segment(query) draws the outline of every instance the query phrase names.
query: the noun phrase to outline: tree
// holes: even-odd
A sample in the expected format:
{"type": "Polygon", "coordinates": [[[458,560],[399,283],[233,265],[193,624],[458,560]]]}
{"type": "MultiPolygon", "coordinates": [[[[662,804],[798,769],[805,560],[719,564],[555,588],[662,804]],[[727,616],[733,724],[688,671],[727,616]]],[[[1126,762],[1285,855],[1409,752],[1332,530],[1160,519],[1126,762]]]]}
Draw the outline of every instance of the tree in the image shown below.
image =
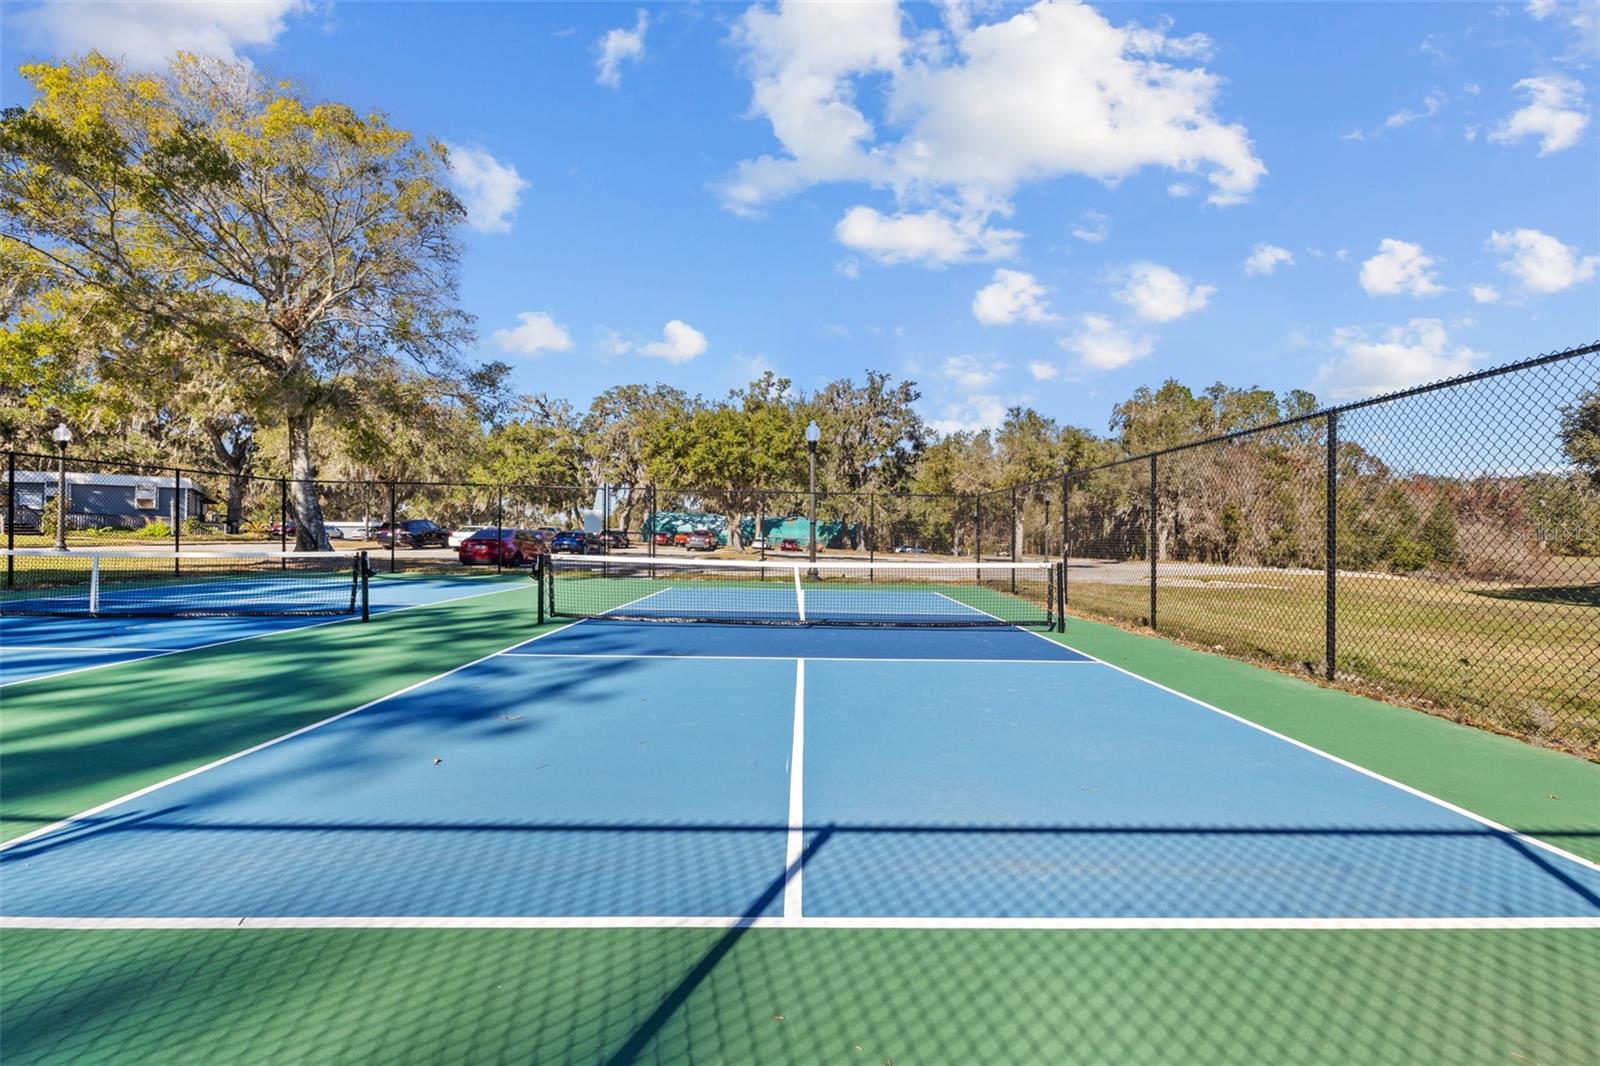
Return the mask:
{"type": "Polygon", "coordinates": [[[643,490],[650,480],[648,461],[655,440],[672,429],[680,428],[704,402],[672,386],[631,384],[611,387],[595,397],[579,426],[590,469],[596,482],[619,488],[619,525],[632,529],[632,520],[644,503],[643,490]]]}
{"type": "Polygon", "coordinates": [[[1600,385],[1583,393],[1575,404],[1561,407],[1562,417],[1560,436],[1564,452],[1572,463],[1585,473],[1593,487],[1600,490],[1600,385]]]}
{"type": "Polygon", "coordinates": [[[328,547],[314,485],[313,428],[342,398],[358,394],[340,384],[411,363],[438,377],[458,376],[457,348],[471,336],[469,320],[454,306],[459,250],[454,233],[466,212],[445,186],[447,151],[437,143],[420,144],[377,114],[363,116],[341,103],[310,103],[290,85],[270,83],[247,64],[179,55],[164,78],[132,74],[96,53],[78,62],[22,67],[37,96],[26,109],[10,109],[0,121],[0,244],[8,257],[46,263],[60,287],[94,289],[118,315],[180,333],[226,377],[241,366],[260,371],[270,388],[262,397],[285,426],[300,548],[328,547]]]}
{"type": "Polygon", "coordinates": [[[929,438],[929,432],[914,405],[921,395],[913,381],[894,383],[890,374],[868,369],[865,384],[858,387],[852,379],[839,379],[824,386],[806,405],[809,415],[817,421],[821,435],[819,446],[819,484],[832,491],[860,493],[901,491],[910,481],[917,461],[929,438]]]}
{"type": "Polygon", "coordinates": [[[1426,550],[1430,561],[1447,565],[1455,564],[1459,558],[1458,533],[1453,501],[1446,495],[1441,495],[1433,506],[1418,533],[1418,541],[1426,550]]]}

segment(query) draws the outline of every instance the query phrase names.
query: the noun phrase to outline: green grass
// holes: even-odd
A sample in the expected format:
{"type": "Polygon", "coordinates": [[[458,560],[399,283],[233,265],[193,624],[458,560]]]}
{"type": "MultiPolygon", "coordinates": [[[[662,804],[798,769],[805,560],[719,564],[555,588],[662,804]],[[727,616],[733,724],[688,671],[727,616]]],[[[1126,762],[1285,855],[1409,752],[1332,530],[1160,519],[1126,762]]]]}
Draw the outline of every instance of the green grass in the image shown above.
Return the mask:
{"type": "MultiPolygon", "coordinates": [[[[1465,587],[1416,579],[1345,575],[1339,580],[1337,664],[1341,682],[1381,697],[1413,701],[1446,716],[1563,746],[1592,758],[1600,756],[1600,608],[1586,586],[1572,585],[1531,595],[1513,585],[1465,587]]],[[[1319,674],[1324,658],[1324,580],[1318,575],[1255,571],[1179,585],[1180,573],[1159,584],[1158,621],[1162,634],[1226,653],[1319,674]]],[[[1149,620],[1148,586],[1096,582],[1073,574],[1068,611],[1142,625],[1149,620]]]]}

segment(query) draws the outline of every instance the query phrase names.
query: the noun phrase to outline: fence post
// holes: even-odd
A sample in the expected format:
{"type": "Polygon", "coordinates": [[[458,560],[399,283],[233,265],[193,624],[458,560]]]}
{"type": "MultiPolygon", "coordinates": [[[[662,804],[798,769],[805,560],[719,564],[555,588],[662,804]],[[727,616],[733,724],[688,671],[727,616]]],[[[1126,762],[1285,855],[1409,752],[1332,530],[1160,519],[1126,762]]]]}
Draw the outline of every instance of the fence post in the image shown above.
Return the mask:
{"type": "Polygon", "coordinates": [[[646,490],[647,498],[648,518],[645,529],[645,538],[647,542],[647,554],[652,557],[656,555],[656,507],[657,501],[655,485],[649,485],[646,490]]]}
{"type": "Polygon", "coordinates": [[[287,482],[285,478],[280,478],[280,519],[279,523],[280,535],[280,552],[285,552],[287,548],[287,527],[288,497],[287,482]]]}
{"type": "Polygon", "coordinates": [[[1010,491],[1011,512],[1010,525],[1010,559],[1013,565],[1010,580],[1010,590],[1014,595],[1016,591],[1016,573],[1015,564],[1021,561],[1021,547],[1019,533],[1020,522],[1018,511],[1018,492],[1014,485],[1010,491]]]}
{"type": "Polygon", "coordinates": [[[503,506],[503,485],[497,484],[496,529],[497,548],[496,553],[496,567],[497,573],[502,571],[503,543],[504,539],[503,506]]]}
{"type": "Polygon", "coordinates": [[[1070,525],[1069,521],[1071,482],[1070,475],[1063,475],[1062,481],[1063,491],[1063,502],[1061,510],[1062,540],[1062,601],[1063,613],[1069,600],[1068,572],[1070,565],[1070,525]]]}
{"type": "Polygon", "coordinates": [[[181,525],[182,519],[181,472],[180,468],[173,468],[173,494],[171,508],[174,555],[174,574],[180,573],[181,563],[177,553],[181,552],[181,525]]]}
{"type": "Polygon", "coordinates": [[[396,556],[396,548],[398,540],[398,531],[396,525],[396,482],[392,480],[387,483],[387,496],[388,524],[390,532],[389,561],[389,572],[393,574],[397,571],[396,556]]]}
{"type": "MultiPolygon", "coordinates": [[[[876,523],[875,494],[868,493],[869,517],[867,532],[867,544],[870,564],[875,561],[875,543],[877,534],[876,523]]],[[[874,580],[874,572],[869,568],[869,582],[874,580]]]]}
{"type": "Polygon", "coordinates": [[[1158,469],[1156,456],[1151,455],[1150,463],[1149,532],[1149,576],[1150,582],[1149,605],[1149,624],[1152,629],[1157,629],[1157,559],[1159,548],[1158,519],[1158,469]]]}
{"type": "Polygon", "coordinates": [[[601,507],[602,527],[601,532],[602,554],[610,554],[610,549],[609,531],[610,527],[610,496],[609,485],[603,484],[601,488],[601,507]]]}
{"type": "Polygon", "coordinates": [[[982,563],[982,545],[981,541],[982,521],[982,495],[973,496],[975,520],[974,557],[976,562],[982,563]]]}
{"type": "Polygon", "coordinates": [[[1336,679],[1336,596],[1338,543],[1337,498],[1338,476],[1338,416],[1336,411],[1330,411],[1327,417],[1326,448],[1326,503],[1325,586],[1325,672],[1327,680],[1332,681],[1336,679]]]}
{"type": "Polygon", "coordinates": [[[16,456],[15,451],[7,451],[7,475],[6,508],[5,512],[7,557],[6,564],[6,584],[8,588],[14,586],[14,559],[12,553],[15,547],[15,502],[16,456]]]}

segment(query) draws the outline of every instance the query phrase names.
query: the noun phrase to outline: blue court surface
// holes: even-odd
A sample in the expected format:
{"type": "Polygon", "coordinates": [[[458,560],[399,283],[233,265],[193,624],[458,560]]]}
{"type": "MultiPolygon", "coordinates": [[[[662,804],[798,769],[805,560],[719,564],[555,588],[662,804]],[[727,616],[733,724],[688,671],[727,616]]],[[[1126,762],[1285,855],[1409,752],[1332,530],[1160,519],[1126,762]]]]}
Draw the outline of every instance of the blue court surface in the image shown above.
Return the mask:
{"type": "Polygon", "coordinates": [[[555,630],[360,709],[17,841],[0,850],[5,916],[96,924],[265,922],[583,924],[722,923],[953,926],[969,923],[1432,920],[1494,923],[1600,916],[1600,870],[1583,860],[1519,836],[1021,630],[799,629],[590,621],[555,630]]]}
{"type": "MultiPolygon", "coordinates": [[[[0,687],[76,671],[314,626],[354,621],[355,615],[193,618],[143,617],[106,618],[0,615],[0,687]]],[[[526,576],[475,577],[468,582],[449,574],[438,576],[409,575],[399,578],[375,575],[370,586],[370,611],[374,616],[400,609],[528,586],[526,576]]],[[[204,597],[205,588],[193,589],[186,585],[185,592],[196,598],[204,597]]],[[[225,583],[217,587],[226,594],[225,583]]]]}

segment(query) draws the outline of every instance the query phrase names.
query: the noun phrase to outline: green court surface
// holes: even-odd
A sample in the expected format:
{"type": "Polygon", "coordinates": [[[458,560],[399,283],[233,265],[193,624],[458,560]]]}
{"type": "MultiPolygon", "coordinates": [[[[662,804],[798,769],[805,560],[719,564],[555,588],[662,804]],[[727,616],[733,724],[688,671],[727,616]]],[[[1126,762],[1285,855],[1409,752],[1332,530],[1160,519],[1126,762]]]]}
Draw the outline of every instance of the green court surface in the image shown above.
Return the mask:
{"type": "MultiPolygon", "coordinates": [[[[0,1053],[6,1063],[630,1062],[1354,1062],[1558,1064],[1600,1061],[1600,930],[1592,928],[1043,929],[873,928],[252,928],[0,929],[0,1053]]],[[[0,808],[7,840],[501,651],[541,632],[529,624],[534,590],[511,583],[505,592],[418,608],[361,625],[332,625],[19,685],[0,693],[0,808]]],[[[1070,619],[1064,641],[1083,652],[1591,860],[1600,858],[1600,766],[1113,627],[1070,619]]]]}

